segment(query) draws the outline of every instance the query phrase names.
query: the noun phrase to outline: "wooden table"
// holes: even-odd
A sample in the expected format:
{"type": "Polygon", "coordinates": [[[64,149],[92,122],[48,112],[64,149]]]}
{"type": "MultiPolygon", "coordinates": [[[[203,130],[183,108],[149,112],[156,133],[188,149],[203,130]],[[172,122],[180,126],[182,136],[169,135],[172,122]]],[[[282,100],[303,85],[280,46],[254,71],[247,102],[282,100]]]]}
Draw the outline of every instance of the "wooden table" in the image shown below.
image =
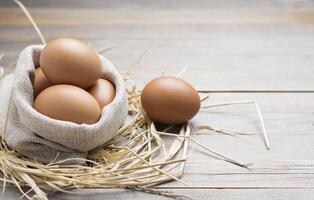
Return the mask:
{"type": "MultiPolygon", "coordinates": [[[[115,45],[113,49],[102,54],[107,57],[122,70],[130,66],[145,50],[150,49],[135,69],[136,73],[133,78],[140,88],[152,78],[158,76],[166,69],[166,74],[175,75],[185,67],[189,67],[182,77],[193,85],[200,91],[211,95],[205,104],[231,101],[256,100],[260,105],[269,135],[271,150],[267,151],[264,146],[260,125],[253,105],[227,106],[200,112],[191,122],[195,125],[208,125],[221,129],[252,133],[235,137],[208,131],[194,137],[212,148],[243,162],[250,162],[254,164],[250,171],[209,157],[197,147],[186,164],[184,180],[193,186],[187,187],[175,182],[159,186],[159,189],[168,190],[197,199],[314,199],[314,1],[265,0],[261,1],[229,0],[222,1],[194,0],[128,1],[112,0],[108,1],[60,0],[49,1],[27,0],[23,1],[35,19],[47,40],[62,37],[75,37],[90,43],[93,48],[98,49],[108,46],[115,45]]],[[[16,61],[21,50],[28,45],[41,43],[38,37],[20,9],[10,0],[1,0],[0,5],[0,53],[6,53],[0,66],[7,66],[16,61]]],[[[58,194],[50,195],[50,199],[159,199],[164,197],[136,192],[116,190],[86,189],[76,191],[79,195],[58,194]]],[[[14,199],[20,196],[14,187],[6,190],[5,198],[14,199]]],[[[5,73],[13,72],[14,66],[4,67],[5,73]]]]}

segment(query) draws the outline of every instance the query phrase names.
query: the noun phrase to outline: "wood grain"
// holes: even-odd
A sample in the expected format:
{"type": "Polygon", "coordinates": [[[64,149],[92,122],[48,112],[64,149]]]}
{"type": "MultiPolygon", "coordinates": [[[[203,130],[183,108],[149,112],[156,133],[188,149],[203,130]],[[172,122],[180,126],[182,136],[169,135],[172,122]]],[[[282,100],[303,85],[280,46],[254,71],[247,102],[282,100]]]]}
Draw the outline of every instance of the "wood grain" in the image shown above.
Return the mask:
{"type": "MultiPolygon", "coordinates": [[[[188,8],[188,2],[176,5],[162,1],[152,4],[146,4],[142,2],[129,3],[112,1],[87,4],[80,0],[69,13],[69,6],[74,5],[72,1],[48,3],[46,8],[40,1],[30,1],[28,7],[48,41],[58,37],[75,37],[86,41],[96,48],[103,45],[113,44],[117,47],[104,55],[111,59],[119,68],[124,69],[130,65],[137,57],[141,53],[149,48],[149,53],[143,58],[141,70],[137,71],[135,79],[140,88],[150,79],[159,75],[167,67],[169,76],[175,74],[182,68],[188,65],[189,69],[182,77],[190,82],[198,89],[204,91],[314,91],[314,81],[311,76],[314,72],[312,51],[314,47],[314,11],[312,3],[297,3],[280,1],[250,2],[239,1],[235,3],[216,3],[204,1],[198,1],[192,8],[188,8]]],[[[39,43],[38,37],[21,11],[7,2],[0,8],[0,52],[7,52],[7,57],[2,64],[8,64],[16,60],[20,51],[27,45],[39,43]]],[[[6,69],[7,74],[13,70],[6,69]]]]}
{"type": "MultiPolygon", "coordinates": [[[[248,189],[244,190],[234,189],[195,189],[191,190],[181,189],[177,189],[169,190],[179,195],[184,195],[194,199],[199,199],[203,200],[212,199],[237,200],[250,199],[256,199],[271,200],[276,199],[280,200],[295,199],[300,199],[301,196],[303,200],[311,200],[313,195],[314,189],[309,188],[307,189],[248,189]]],[[[54,194],[49,195],[49,199],[54,200],[66,200],[101,199],[120,199],[157,200],[166,200],[170,198],[138,192],[131,191],[125,190],[112,190],[90,189],[84,190],[75,190],[73,194],[64,194],[60,193],[54,194]]],[[[21,196],[13,190],[15,189],[9,188],[4,195],[4,199],[17,199],[21,196]]]]}
{"type": "MultiPolygon", "coordinates": [[[[192,121],[194,129],[199,125],[209,125],[215,128],[251,133],[234,137],[203,130],[193,137],[213,149],[245,163],[253,163],[250,171],[212,158],[203,150],[196,146],[186,165],[183,180],[190,183],[192,187],[186,187],[174,182],[159,186],[158,189],[171,191],[197,199],[313,199],[314,189],[314,81],[313,77],[314,71],[314,1],[302,1],[268,0],[261,1],[231,0],[218,1],[196,0],[168,1],[164,0],[154,1],[137,0],[125,1],[119,0],[97,1],[71,0],[62,1],[58,0],[51,1],[29,0],[24,2],[34,17],[47,40],[62,37],[75,37],[89,43],[95,50],[115,44],[115,48],[102,54],[107,57],[122,71],[135,61],[141,53],[148,49],[148,53],[136,67],[134,75],[127,85],[134,83],[140,88],[151,79],[159,75],[166,69],[166,75],[175,75],[185,67],[190,67],[182,77],[198,89],[211,96],[203,105],[232,101],[255,100],[260,104],[271,143],[271,150],[267,151],[264,146],[260,125],[253,105],[240,105],[202,110],[192,121]]],[[[0,65],[5,67],[6,74],[13,72],[14,64],[20,52],[28,45],[41,43],[39,39],[20,9],[10,0],[2,0],[0,4],[0,53],[6,53],[0,65]]],[[[141,199],[168,199],[158,196],[123,190],[85,189],[75,191],[76,195],[58,193],[49,195],[49,199],[122,199],[126,198],[141,199]]],[[[8,188],[5,194],[0,199],[15,199],[20,196],[16,189],[8,188]]]]}

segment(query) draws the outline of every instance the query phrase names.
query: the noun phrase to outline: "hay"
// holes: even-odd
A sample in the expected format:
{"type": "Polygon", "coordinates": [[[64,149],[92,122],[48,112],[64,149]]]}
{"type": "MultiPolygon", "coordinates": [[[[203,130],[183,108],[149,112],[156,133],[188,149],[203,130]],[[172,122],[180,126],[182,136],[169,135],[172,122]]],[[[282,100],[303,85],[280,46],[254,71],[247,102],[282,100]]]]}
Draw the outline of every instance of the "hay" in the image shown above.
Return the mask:
{"type": "Polygon", "coordinates": [[[46,42],[44,37],[37,25],[30,14],[25,6],[18,0],[14,0],[15,3],[18,4],[18,5],[23,11],[28,19],[31,23],[37,33],[43,44],[46,44],[46,42]]]}

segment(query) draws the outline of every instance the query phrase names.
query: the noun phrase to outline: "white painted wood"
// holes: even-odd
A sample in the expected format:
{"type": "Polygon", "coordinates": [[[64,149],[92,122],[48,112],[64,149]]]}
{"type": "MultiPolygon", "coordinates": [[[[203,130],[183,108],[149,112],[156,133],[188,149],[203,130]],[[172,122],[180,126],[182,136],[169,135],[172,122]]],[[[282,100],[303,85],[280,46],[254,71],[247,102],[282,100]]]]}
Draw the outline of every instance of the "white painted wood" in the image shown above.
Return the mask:
{"type": "MultiPolygon", "coordinates": [[[[201,105],[206,105],[226,102],[250,100],[254,100],[258,102],[265,121],[266,126],[269,133],[270,137],[275,134],[293,134],[297,135],[302,134],[314,134],[313,118],[314,106],[313,101],[314,97],[314,93],[209,93],[209,98],[201,105]]],[[[241,132],[246,132],[256,134],[261,134],[261,129],[256,111],[253,105],[247,104],[249,105],[233,105],[202,110],[192,121],[196,125],[209,125],[215,128],[241,132]]]]}
{"type": "MultiPolygon", "coordinates": [[[[152,78],[160,75],[165,68],[170,68],[167,74],[173,75],[186,66],[191,68],[182,76],[199,90],[216,91],[263,91],[267,90],[276,91],[314,91],[312,74],[314,73],[312,52],[314,47],[314,25],[313,5],[309,2],[292,3],[280,1],[276,2],[269,1],[265,3],[259,2],[251,3],[240,1],[227,4],[199,2],[189,9],[186,2],[181,6],[172,7],[166,3],[146,4],[135,3],[135,7],[122,3],[107,3],[110,9],[100,7],[95,10],[94,3],[89,7],[79,8],[77,7],[68,12],[68,7],[60,8],[60,3],[56,3],[56,8],[41,8],[35,8],[38,2],[34,1],[34,10],[30,5],[30,9],[47,39],[48,40],[58,37],[76,37],[92,43],[96,48],[103,45],[115,44],[116,48],[105,54],[121,69],[126,69],[145,49],[150,49],[149,53],[144,57],[141,69],[137,71],[135,79],[140,87],[152,78]]],[[[20,51],[27,45],[40,43],[33,29],[18,8],[0,8],[0,45],[0,51],[8,52],[8,58],[5,58],[4,63],[8,63],[16,60],[20,51]]]]}
{"type": "MultiPolygon", "coordinates": [[[[314,46],[314,27],[311,31],[304,30],[308,35],[293,33],[292,29],[287,28],[283,31],[275,30],[279,28],[274,27],[269,35],[262,37],[257,34],[251,37],[248,28],[246,33],[239,31],[239,32],[226,29],[220,33],[215,33],[218,35],[224,35],[227,37],[217,38],[213,34],[211,38],[195,39],[144,39],[121,39],[104,38],[104,42],[89,40],[96,50],[102,46],[116,45],[116,47],[110,51],[103,54],[113,61],[122,71],[130,66],[138,57],[143,52],[147,49],[151,49],[144,57],[133,78],[140,88],[151,79],[161,75],[163,71],[168,68],[166,75],[175,75],[186,66],[190,68],[183,74],[182,78],[188,81],[199,90],[212,91],[263,91],[267,90],[274,91],[289,91],[293,90],[300,91],[314,91],[314,83],[311,74],[314,74],[314,59],[311,53],[314,46]],[[227,36],[224,32],[233,32],[233,37],[227,36]]],[[[3,62],[3,65],[11,63],[18,57],[18,53],[27,45],[40,43],[33,37],[29,41],[14,45],[11,49],[2,44],[0,47],[0,52],[8,52],[3,62]]],[[[68,36],[73,34],[77,34],[81,31],[74,27],[72,31],[65,33],[62,31],[57,31],[53,37],[62,36],[68,36]]],[[[1,33],[0,35],[9,35],[20,34],[18,30],[12,31],[5,29],[7,33],[1,33]]],[[[209,27],[204,32],[208,32],[210,37],[212,29],[217,29],[217,27],[209,27]]],[[[109,33],[104,32],[102,35],[118,35],[115,32],[109,33]]],[[[185,33],[192,27],[186,27],[181,31],[185,33]]],[[[128,29],[117,31],[119,32],[126,33],[128,29]]],[[[81,30],[84,35],[86,31],[85,28],[81,30]]],[[[153,29],[149,32],[156,32],[158,29],[153,29]]],[[[169,29],[176,30],[176,27],[169,27],[169,29]]],[[[30,33],[25,33],[31,35],[33,30],[29,29],[30,33]]],[[[101,30],[108,30],[104,26],[101,30]]],[[[91,32],[98,32],[97,28],[91,32]]],[[[137,36],[142,33],[133,33],[137,36]]],[[[141,28],[137,28],[134,30],[141,30],[141,28]]]]}
{"type": "MultiPolygon", "coordinates": [[[[173,182],[159,186],[159,189],[165,189],[197,199],[313,199],[314,193],[314,80],[313,76],[314,72],[314,3],[310,1],[284,1],[280,0],[250,1],[209,1],[205,0],[193,1],[184,0],[179,2],[162,0],[148,3],[144,1],[90,1],[74,0],[46,2],[35,0],[25,1],[42,31],[48,40],[60,37],[75,37],[89,43],[96,49],[115,44],[115,48],[104,54],[122,70],[126,69],[145,49],[150,49],[140,64],[133,80],[140,87],[152,78],[158,76],[167,68],[167,75],[176,75],[184,66],[190,68],[181,76],[199,90],[208,92],[215,91],[205,103],[210,104],[233,101],[254,100],[259,102],[269,136],[271,147],[270,152],[265,149],[261,135],[261,128],[253,105],[229,106],[202,111],[192,120],[194,127],[198,125],[209,125],[215,128],[253,133],[253,135],[234,137],[206,131],[194,137],[202,143],[241,162],[252,162],[251,171],[209,157],[204,150],[196,147],[186,165],[183,180],[192,184],[190,188],[182,187],[179,183],[173,182]],[[242,91],[261,91],[259,93],[242,91]]],[[[10,0],[0,1],[0,51],[6,54],[0,65],[5,66],[15,61],[18,57],[20,51],[27,45],[39,43],[38,37],[21,12],[10,0]]],[[[85,189],[75,191],[78,195],[64,194],[49,194],[50,199],[167,199],[143,193],[117,190],[85,189]]],[[[14,188],[8,188],[2,199],[17,199],[20,193],[14,188]]],[[[14,66],[4,68],[8,74],[14,70],[14,66]]]]}
{"type": "MultiPolygon", "coordinates": [[[[253,199],[268,200],[292,200],[297,199],[308,200],[312,200],[313,198],[314,189],[308,188],[303,189],[238,189],[194,189],[190,190],[182,189],[177,189],[169,190],[178,195],[184,195],[191,198],[203,200],[212,199],[237,200],[249,200],[253,199]]],[[[171,198],[169,198],[157,195],[153,195],[144,193],[125,190],[111,190],[91,189],[75,190],[73,194],[68,194],[58,193],[49,195],[49,200],[83,200],[87,199],[91,200],[106,199],[111,199],[120,200],[124,199],[153,200],[167,200],[171,198]]],[[[13,187],[7,190],[3,199],[11,200],[18,199],[20,196],[13,187]]]]}

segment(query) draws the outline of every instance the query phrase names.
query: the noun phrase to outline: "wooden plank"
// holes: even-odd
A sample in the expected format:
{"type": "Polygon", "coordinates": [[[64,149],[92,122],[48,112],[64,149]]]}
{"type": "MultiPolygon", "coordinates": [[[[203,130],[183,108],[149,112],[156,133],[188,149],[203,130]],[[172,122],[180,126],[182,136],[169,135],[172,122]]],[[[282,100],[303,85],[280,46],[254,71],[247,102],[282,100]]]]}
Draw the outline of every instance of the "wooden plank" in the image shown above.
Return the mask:
{"type": "MultiPolygon", "coordinates": [[[[154,4],[147,4],[135,3],[135,7],[123,2],[92,3],[83,8],[75,8],[68,12],[69,7],[60,8],[61,3],[49,4],[45,9],[39,1],[30,1],[29,6],[32,13],[48,40],[58,37],[75,37],[92,43],[94,47],[110,44],[114,44],[118,47],[105,55],[110,59],[122,70],[131,64],[141,52],[150,49],[149,53],[144,57],[141,70],[137,72],[134,78],[141,88],[148,80],[161,74],[164,69],[168,67],[168,74],[173,75],[186,65],[191,68],[182,76],[198,89],[205,91],[314,91],[312,76],[314,70],[312,66],[313,60],[311,53],[314,48],[314,40],[312,36],[314,34],[313,21],[314,9],[311,3],[298,3],[298,10],[294,9],[295,4],[280,1],[275,3],[271,1],[254,3],[247,5],[252,9],[245,9],[244,1],[226,4],[209,3],[205,1],[197,2],[195,7],[189,8],[187,1],[174,7],[165,2],[158,2],[154,4]],[[146,6],[151,9],[142,9],[146,6]],[[95,10],[95,5],[99,6],[95,10]]],[[[19,53],[25,46],[39,42],[38,37],[21,11],[16,7],[5,8],[6,2],[0,12],[0,52],[5,52],[7,55],[2,65],[15,61],[19,53]]],[[[66,1],[64,5],[73,5],[71,1],[66,1]]],[[[12,69],[7,68],[6,73],[11,73],[12,69]]],[[[77,5],[85,4],[80,0],[77,5]]]]}
{"type": "MultiPolygon", "coordinates": [[[[138,58],[139,55],[147,49],[150,49],[147,55],[143,58],[140,69],[136,71],[134,79],[141,88],[146,82],[162,73],[167,68],[167,75],[176,75],[183,67],[188,66],[189,70],[182,76],[199,90],[216,91],[263,91],[267,90],[276,91],[287,91],[291,90],[296,91],[314,91],[314,80],[311,75],[314,71],[312,65],[314,58],[310,54],[314,48],[314,39],[309,37],[311,31],[307,31],[308,35],[305,34],[298,36],[298,32],[290,38],[293,45],[287,45],[285,40],[276,36],[256,39],[234,38],[220,38],[210,43],[210,39],[206,40],[188,39],[184,41],[173,39],[169,40],[155,39],[107,39],[94,41],[90,41],[92,45],[96,49],[103,46],[116,45],[116,48],[104,54],[121,70],[125,69],[138,58]]],[[[0,52],[5,52],[6,56],[3,61],[5,65],[16,60],[20,51],[27,45],[39,43],[35,34],[31,28],[29,33],[38,42],[8,43],[0,46],[0,52]]],[[[280,35],[286,34],[283,31],[280,35]]],[[[19,35],[18,30],[15,34],[19,35]]],[[[127,32],[126,28],[123,32],[127,32]]]]}
{"type": "MultiPolygon", "coordinates": [[[[170,191],[178,195],[183,195],[195,199],[205,200],[209,199],[239,200],[248,199],[256,199],[271,200],[275,199],[282,200],[293,199],[312,200],[313,198],[314,189],[250,189],[246,190],[238,189],[194,189],[190,190],[182,189],[164,190],[166,191],[170,191]]],[[[147,199],[157,200],[161,199],[162,200],[171,199],[158,195],[153,195],[140,192],[136,192],[127,190],[114,190],[92,189],[85,189],[81,190],[74,190],[74,194],[70,194],[58,193],[49,195],[49,199],[53,200],[57,200],[61,199],[65,200],[98,199],[128,199],[149,200],[147,199]]],[[[14,188],[10,188],[6,190],[3,200],[4,199],[12,200],[17,199],[21,196],[14,188]]]]}
{"type": "MultiPolygon", "coordinates": [[[[150,26],[157,25],[165,25],[180,24],[184,25],[193,24],[205,25],[212,24],[218,24],[222,25],[226,24],[249,25],[272,25],[276,24],[287,25],[300,25],[313,24],[313,10],[302,10],[278,12],[278,10],[255,10],[233,9],[224,9],[216,10],[206,9],[198,10],[186,9],[182,10],[164,9],[124,9],[122,13],[120,9],[99,8],[96,10],[93,8],[80,8],[72,9],[72,12],[68,12],[68,8],[31,8],[30,6],[29,10],[36,21],[38,25],[77,25],[81,26],[88,25],[146,25],[150,26]]],[[[0,20],[0,25],[7,25],[24,26],[29,24],[18,7],[9,9],[0,8],[0,16],[3,20],[0,20]]]]}
{"type": "MultiPolygon", "coordinates": [[[[286,190],[282,189],[283,190],[191,190],[171,190],[175,193],[179,195],[184,195],[190,197],[194,199],[218,199],[216,198],[222,199],[226,199],[226,200],[230,199],[234,200],[241,199],[284,199],[313,199],[313,189],[286,190]]],[[[126,198],[141,199],[170,199],[168,198],[164,198],[160,196],[150,195],[132,192],[122,192],[124,193],[119,192],[112,196],[112,198],[117,199],[121,198],[122,199],[126,198]]],[[[95,199],[100,199],[106,196],[107,198],[107,192],[101,191],[97,192],[92,191],[87,193],[87,194],[82,196],[81,195],[82,199],[92,197],[95,195],[95,199]],[[89,193],[92,196],[88,196],[89,193]],[[103,193],[105,192],[105,196],[103,193]]],[[[66,195],[58,195],[54,198],[51,199],[65,198],[68,199],[77,199],[78,196],[66,195]]]]}
{"type": "MultiPolygon", "coordinates": [[[[296,134],[294,135],[305,134],[313,134],[314,132],[313,119],[312,118],[314,107],[313,101],[314,97],[314,93],[208,93],[209,97],[207,101],[203,102],[202,105],[207,105],[228,102],[232,102],[254,100],[258,102],[264,118],[266,126],[270,136],[275,135],[296,134]]],[[[231,130],[237,132],[245,132],[260,135],[261,131],[260,126],[255,107],[251,104],[245,105],[233,105],[208,109],[202,109],[192,122],[196,125],[208,125],[220,129],[231,130]]]]}
{"type": "MultiPolygon", "coordinates": [[[[148,2],[144,0],[132,0],[128,1],[122,0],[92,1],[78,0],[62,0],[46,1],[44,2],[40,0],[28,0],[24,2],[25,5],[30,7],[49,8],[70,8],[68,9],[85,7],[94,8],[104,7],[112,9],[117,8],[145,8],[149,9],[153,8],[186,9],[202,9],[206,8],[210,9],[233,8],[244,9],[248,10],[253,9],[275,9],[277,8],[294,9],[310,8],[314,6],[314,2],[310,1],[286,0],[269,0],[257,1],[235,0],[223,0],[219,1],[211,0],[198,0],[193,2],[193,4],[188,0],[181,0],[179,4],[177,1],[160,0],[152,2],[148,2]]],[[[2,0],[0,3],[0,7],[17,7],[11,0],[2,0]]]]}
{"type": "Polygon", "coordinates": [[[308,186],[314,186],[314,173],[313,148],[311,144],[314,137],[313,135],[299,135],[288,134],[284,135],[271,135],[271,150],[267,151],[264,146],[262,137],[258,136],[243,137],[243,140],[228,136],[208,135],[200,135],[194,137],[199,141],[212,149],[243,163],[251,163],[250,170],[244,169],[229,163],[215,159],[208,155],[202,148],[195,146],[195,149],[186,164],[185,176],[182,179],[192,183],[193,186],[201,185],[202,186],[235,186],[239,183],[242,182],[239,186],[277,186],[285,186],[285,184],[291,185],[308,186]],[[293,181],[293,176],[298,176],[307,177],[304,182],[298,184],[297,180],[293,181]],[[245,180],[253,178],[248,182],[248,185],[245,184],[245,180]],[[233,178],[239,181],[238,183],[232,182],[233,178]],[[215,181],[208,181],[215,178],[215,181]],[[258,180],[259,175],[262,180],[258,180]],[[269,175],[269,178],[264,177],[269,175]]]}

